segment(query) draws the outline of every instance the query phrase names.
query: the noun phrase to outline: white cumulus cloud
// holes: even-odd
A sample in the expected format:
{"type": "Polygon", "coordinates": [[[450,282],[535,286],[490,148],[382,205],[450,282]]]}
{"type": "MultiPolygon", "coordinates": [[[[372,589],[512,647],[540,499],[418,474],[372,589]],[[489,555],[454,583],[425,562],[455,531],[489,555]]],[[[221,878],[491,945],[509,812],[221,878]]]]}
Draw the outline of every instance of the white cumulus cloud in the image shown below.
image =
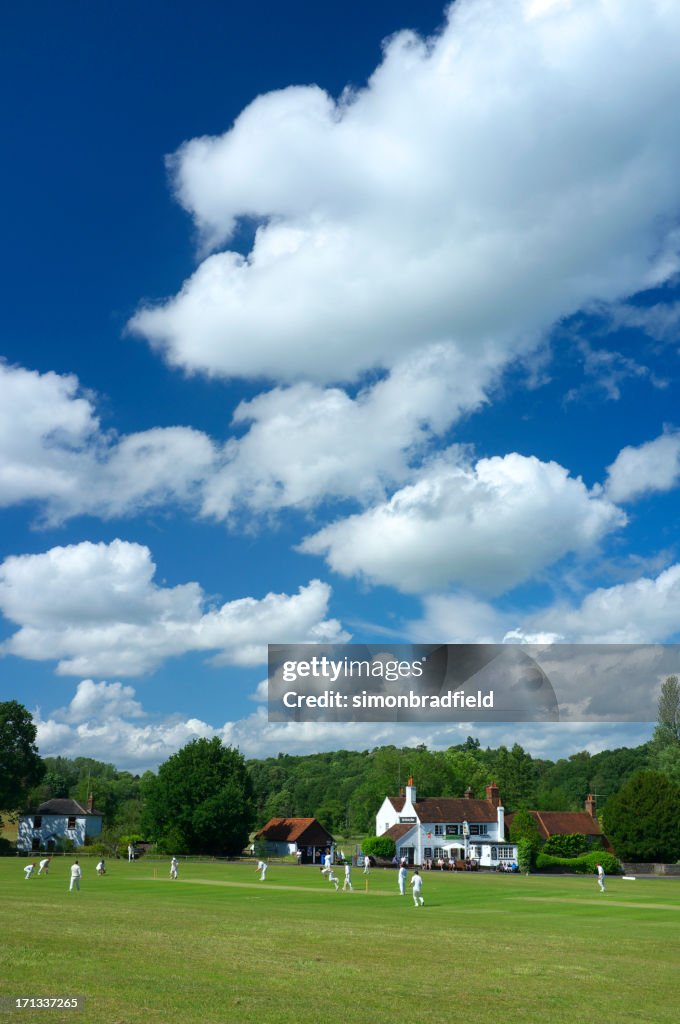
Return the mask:
{"type": "Polygon", "coordinates": [[[408,592],[425,592],[456,584],[478,593],[493,595],[506,591],[570,552],[587,553],[610,531],[625,524],[625,515],[596,489],[589,491],[580,478],[572,478],[563,467],[516,454],[479,460],[474,467],[463,463],[455,451],[436,459],[416,475],[416,482],[397,491],[390,500],[326,527],[304,540],[299,549],[310,554],[324,554],[331,569],[344,575],[355,575],[408,592]]]}
{"type": "Polygon", "coordinates": [[[374,367],[392,367],[408,353],[433,343],[452,345],[477,380],[530,347],[555,321],[594,301],[612,303],[669,278],[677,270],[680,236],[673,226],[680,203],[680,104],[680,19],[676,6],[666,0],[573,0],[568,4],[517,0],[499,5],[476,0],[457,0],[442,32],[428,40],[400,31],[385,44],[383,60],[366,85],[334,99],[315,86],[293,86],[255,98],[223,135],[188,140],[171,159],[175,193],[212,248],[227,244],[242,217],[260,223],[250,252],[219,251],[207,256],[173,299],[138,311],[130,325],[178,367],[211,375],[329,383],[353,380],[374,367]]]}
{"type": "Polygon", "coordinates": [[[668,491],[676,486],[680,477],[680,432],[668,430],[658,437],[639,446],[628,446],[622,449],[607,470],[606,492],[613,501],[622,502],[630,501],[650,493],[668,491]]]}
{"type": "MultiPolygon", "coordinates": [[[[315,579],[292,595],[269,593],[260,599],[246,597],[211,608],[198,582],[165,588],[154,583],[155,567],[148,547],[115,539],[111,544],[85,542],[67,547],[56,547],[42,554],[11,556],[0,565],[0,612],[19,627],[0,647],[0,652],[32,660],[57,660],[57,672],[64,675],[108,675],[133,676],[154,670],[168,658],[192,651],[210,652],[218,662],[250,665],[265,661],[268,642],[340,641],[348,639],[337,620],[325,618],[331,593],[329,586],[315,579]]],[[[82,696],[94,699],[97,691],[89,689],[82,696]]]]}

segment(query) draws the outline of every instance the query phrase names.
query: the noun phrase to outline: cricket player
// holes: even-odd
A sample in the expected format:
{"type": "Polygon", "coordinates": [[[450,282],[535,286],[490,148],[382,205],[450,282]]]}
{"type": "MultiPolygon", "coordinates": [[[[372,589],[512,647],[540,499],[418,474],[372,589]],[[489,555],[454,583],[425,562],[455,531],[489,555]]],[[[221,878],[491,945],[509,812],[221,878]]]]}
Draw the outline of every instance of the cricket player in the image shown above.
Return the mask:
{"type": "Polygon", "coordinates": [[[80,889],[80,879],[82,875],[81,869],[77,860],[76,859],[70,870],[70,882],[69,891],[71,891],[75,888],[78,892],[80,889]]]}
{"type": "Polygon", "coordinates": [[[35,863],[28,864],[24,868],[25,880],[28,880],[33,874],[35,867],[35,863]]]}
{"type": "Polygon", "coordinates": [[[103,876],[106,872],[105,864],[105,860],[102,858],[98,863],[96,867],[96,871],[98,876],[103,876]]]}
{"type": "Polygon", "coordinates": [[[364,862],[363,873],[367,875],[370,873],[370,858],[367,854],[364,857],[364,862]]]}
{"type": "Polygon", "coordinates": [[[424,900],[421,894],[422,892],[422,878],[419,874],[418,870],[415,870],[410,883],[412,890],[415,907],[424,906],[424,900]]]}
{"type": "Polygon", "coordinates": [[[323,859],[324,865],[322,869],[322,873],[330,875],[332,871],[332,858],[330,852],[329,852],[324,855],[323,859]]]}
{"type": "Polygon", "coordinates": [[[399,891],[402,896],[406,894],[406,889],[407,871],[406,867],[402,865],[399,869],[398,874],[398,879],[399,891]]]}
{"type": "Polygon", "coordinates": [[[339,888],[339,881],[337,877],[334,873],[331,866],[328,873],[328,878],[329,882],[335,885],[336,893],[339,888]]]}
{"type": "Polygon", "coordinates": [[[351,863],[346,862],[344,868],[344,880],[342,889],[345,891],[349,888],[349,891],[353,891],[351,876],[351,872],[352,868],[351,863]]]}
{"type": "Polygon", "coordinates": [[[268,868],[268,864],[265,861],[259,860],[255,872],[260,871],[260,881],[264,881],[266,877],[266,873],[268,868]]]}
{"type": "Polygon", "coordinates": [[[605,872],[603,867],[599,862],[596,867],[597,867],[597,877],[599,888],[601,892],[605,892],[605,886],[604,882],[605,878],[605,872]]]}
{"type": "Polygon", "coordinates": [[[170,876],[172,880],[177,880],[178,874],[178,865],[177,858],[173,856],[170,867],[170,876]]]}
{"type": "Polygon", "coordinates": [[[50,858],[44,858],[39,862],[39,866],[37,874],[40,875],[44,870],[45,875],[48,875],[50,860],[50,858]]]}

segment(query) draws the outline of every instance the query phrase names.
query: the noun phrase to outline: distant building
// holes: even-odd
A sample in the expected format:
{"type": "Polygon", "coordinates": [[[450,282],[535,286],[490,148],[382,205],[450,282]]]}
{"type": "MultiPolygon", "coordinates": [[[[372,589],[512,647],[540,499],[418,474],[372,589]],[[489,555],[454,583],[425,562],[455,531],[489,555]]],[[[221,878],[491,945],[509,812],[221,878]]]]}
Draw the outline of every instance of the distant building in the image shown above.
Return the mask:
{"type": "Polygon", "coordinates": [[[470,789],[463,798],[435,797],[418,800],[414,780],[410,779],[402,797],[386,797],[376,817],[376,835],[387,835],[395,840],[398,858],[405,857],[409,864],[422,864],[429,859],[457,861],[469,859],[479,866],[493,868],[517,861],[517,845],[506,840],[504,811],[498,788],[494,783],[486,787],[486,800],[473,799],[470,789]]]}
{"type": "Polygon", "coordinates": [[[17,836],[17,850],[28,853],[43,850],[50,851],[54,849],[58,841],[65,838],[72,840],[75,846],[83,846],[87,837],[93,837],[101,834],[103,815],[93,808],[93,798],[90,794],[85,808],[75,800],[69,799],[53,798],[41,804],[36,811],[22,815],[19,820],[17,836]]]}
{"type": "MultiPolygon", "coordinates": [[[[560,835],[583,834],[589,844],[609,850],[612,849],[597,819],[595,797],[590,793],[586,798],[584,811],[578,812],[548,811],[532,810],[528,812],[535,819],[541,839],[545,841],[552,836],[560,835]]],[[[506,820],[509,829],[514,818],[514,814],[509,814],[506,820]]]]}
{"type": "Polygon", "coordinates": [[[321,863],[321,855],[327,851],[333,852],[335,841],[330,832],[315,818],[272,818],[256,835],[255,839],[266,842],[268,854],[274,856],[296,855],[301,852],[301,863],[321,863]]]}

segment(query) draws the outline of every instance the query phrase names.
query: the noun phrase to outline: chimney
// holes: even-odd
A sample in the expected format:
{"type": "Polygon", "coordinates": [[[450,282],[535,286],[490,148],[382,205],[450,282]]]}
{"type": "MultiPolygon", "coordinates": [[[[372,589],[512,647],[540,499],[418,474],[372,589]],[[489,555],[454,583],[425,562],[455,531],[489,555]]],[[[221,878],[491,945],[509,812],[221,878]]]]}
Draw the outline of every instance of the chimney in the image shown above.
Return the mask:
{"type": "Polygon", "coordinates": [[[494,808],[498,808],[501,803],[499,790],[495,782],[494,782],[486,787],[486,798],[487,802],[491,803],[494,808]]]}
{"type": "Polygon", "coordinates": [[[92,813],[94,804],[93,792],[88,795],[86,808],[88,813],[92,813]]]}
{"type": "Polygon", "coordinates": [[[596,812],[596,802],[595,797],[589,793],[585,801],[585,810],[594,820],[597,817],[596,812]]]}
{"type": "Polygon", "coordinates": [[[406,803],[410,803],[414,808],[416,801],[416,788],[413,782],[413,777],[411,776],[408,780],[408,784],[405,789],[405,795],[406,803]]]}
{"type": "Polygon", "coordinates": [[[464,797],[467,799],[472,799],[474,794],[472,789],[469,785],[465,790],[464,797]]]}
{"type": "Polygon", "coordinates": [[[497,837],[499,843],[504,843],[505,841],[504,807],[498,804],[497,809],[497,837]]]}

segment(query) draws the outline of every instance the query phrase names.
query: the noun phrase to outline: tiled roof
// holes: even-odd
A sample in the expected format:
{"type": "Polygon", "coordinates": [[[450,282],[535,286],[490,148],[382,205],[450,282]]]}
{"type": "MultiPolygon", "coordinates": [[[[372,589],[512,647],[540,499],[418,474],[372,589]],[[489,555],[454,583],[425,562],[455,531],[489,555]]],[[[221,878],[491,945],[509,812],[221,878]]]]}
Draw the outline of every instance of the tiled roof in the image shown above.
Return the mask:
{"type": "Polygon", "coordinates": [[[401,824],[396,824],[390,827],[383,835],[392,838],[396,842],[402,838],[407,833],[417,826],[413,824],[407,824],[399,823],[401,824]]]}
{"type": "Polygon", "coordinates": [[[90,815],[94,815],[101,816],[101,812],[94,810],[90,812],[85,809],[75,800],[63,798],[53,798],[44,802],[40,805],[35,813],[45,815],[75,816],[80,817],[90,815]]]}
{"type": "MultiPolygon", "coordinates": [[[[585,811],[579,812],[561,812],[530,810],[529,812],[537,823],[541,838],[546,839],[552,835],[559,835],[578,834],[599,836],[603,835],[602,829],[598,821],[585,811]]],[[[511,826],[514,817],[511,813],[506,820],[507,827],[511,826]]]]}
{"type": "Polygon", "coordinates": [[[257,838],[261,838],[271,842],[300,842],[312,845],[325,844],[333,841],[333,837],[316,818],[272,818],[257,834],[257,838]]]}
{"type": "MultiPolygon", "coordinates": [[[[416,801],[415,808],[421,823],[461,823],[465,820],[472,822],[490,823],[497,821],[497,813],[495,807],[489,802],[485,800],[461,798],[434,797],[416,801]]],[[[402,811],[405,803],[405,797],[390,797],[390,802],[398,814],[402,811]]]]}

